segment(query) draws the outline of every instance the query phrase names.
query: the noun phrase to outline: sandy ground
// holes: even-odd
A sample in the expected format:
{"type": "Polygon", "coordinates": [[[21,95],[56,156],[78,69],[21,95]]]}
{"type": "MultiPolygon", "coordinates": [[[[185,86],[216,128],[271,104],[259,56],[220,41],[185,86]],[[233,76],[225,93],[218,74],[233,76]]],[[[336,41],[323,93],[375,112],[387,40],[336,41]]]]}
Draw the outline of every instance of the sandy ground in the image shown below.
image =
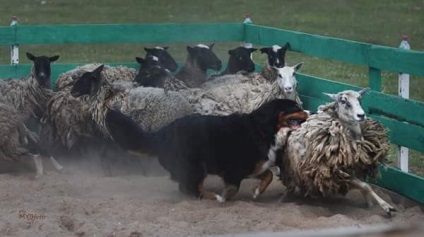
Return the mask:
{"type": "MultiPolygon", "coordinates": [[[[248,179],[242,183],[240,193],[232,200],[222,205],[212,201],[195,199],[180,194],[175,183],[171,182],[164,171],[157,168],[158,164],[154,160],[150,165],[149,177],[131,172],[124,172],[112,177],[106,177],[97,163],[80,162],[76,164],[66,164],[68,168],[67,173],[59,173],[47,168],[47,174],[38,180],[33,180],[34,172],[8,173],[0,173],[0,236],[120,236],[124,237],[153,236],[196,236],[253,233],[261,232],[258,236],[268,236],[264,232],[272,232],[344,227],[358,229],[383,224],[393,225],[413,223],[424,223],[423,207],[395,195],[389,195],[379,191],[384,199],[394,204],[399,211],[390,218],[377,206],[368,209],[359,192],[352,191],[345,197],[335,197],[324,200],[307,200],[301,199],[281,201],[281,197],[284,192],[282,184],[275,178],[266,192],[256,200],[251,199],[253,187],[258,181],[248,179]]],[[[216,191],[220,190],[222,184],[218,178],[212,177],[207,180],[206,186],[216,191]]]]}

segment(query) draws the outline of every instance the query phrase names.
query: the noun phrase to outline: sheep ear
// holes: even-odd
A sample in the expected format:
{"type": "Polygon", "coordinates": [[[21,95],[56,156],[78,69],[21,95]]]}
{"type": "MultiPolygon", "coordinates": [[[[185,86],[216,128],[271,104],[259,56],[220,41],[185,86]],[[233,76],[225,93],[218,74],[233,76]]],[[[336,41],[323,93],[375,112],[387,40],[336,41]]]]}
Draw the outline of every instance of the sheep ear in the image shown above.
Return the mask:
{"type": "Polygon", "coordinates": [[[250,48],[251,53],[252,53],[258,50],[257,48],[250,48]]]}
{"type": "Polygon", "coordinates": [[[138,63],[142,65],[145,63],[145,59],[138,57],[135,58],[138,63]]]}
{"type": "Polygon", "coordinates": [[[335,101],[337,100],[337,94],[323,93],[325,95],[329,97],[335,101]]]}
{"type": "Polygon", "coordinates": [[[215,43],[211,43],[213,44],[209,45],[209,49],[212,50],[213,46],[214,48],[215,43]]]}
{"type": "Polygon", "coordinates": [[[292,46],[290,44],[288,41],[283,47],[283,49],[287,50],[288,49],[292,46]]]}
{"type": "Polygon", "coordinates": [[[102,77],[100,76],[103,69],[104,69],[104,65],[103,64],[101,65],[93,71],[91,72],[93,73],[91,73],[93,77],[100,79],[102,77]]]}
{"type": "Polygon", "coordinates": [[[266,48],[268,47],[264,48],[261,48],[260,51],[261,53],[265,53],[268,54],[270,49],[271,48],[266,48]]]}
{"type": "Polygon", "coordinates": [[[163,49],[166,51],[169,47],[168,46],[164,46],[163,49]]]}
{"type": "Polygon", "coordinates": [[[301,63],[299,63],[294,66],[293,67],[295,72],[296,72],[302,67],[303,63],[302,61],[301,63]]]}
{"type": "Polygon", "coordinates": [[[26,52],[26,54],[27,58],[31,60],[32,61],[34,61],[36,58],[34,55],[29,52],[26,52]]]}
{"type": "Polygon", "coordinates": [[[189,54],[193,54],[194,52],[194,47],[188,46],[187,45],[187,50],[189,54]]]}
{"type": "Polygon", "coordinates": [[[229,55],[233,55],[234,51],[236,50],[232,49],[228,51],[228,53],[229,55]]]}
{"type": "Polygon", "coordinates": [[[144,49],[146,52],[150,52],[152,49],[144,47],[144,49]]]}
{"type": "Polygon", "coordinates": [[[51,62],[53,62],[59,59],[59,55],[55,55],[55,56],[50,57],[49,60],[51,62]]]}
{"type": "Polygon", "coordinates": [[[366,93],[366,92],[370,90],[370,88],[365,88],[363,89],[358,92],[361,96],[366,93]]]}

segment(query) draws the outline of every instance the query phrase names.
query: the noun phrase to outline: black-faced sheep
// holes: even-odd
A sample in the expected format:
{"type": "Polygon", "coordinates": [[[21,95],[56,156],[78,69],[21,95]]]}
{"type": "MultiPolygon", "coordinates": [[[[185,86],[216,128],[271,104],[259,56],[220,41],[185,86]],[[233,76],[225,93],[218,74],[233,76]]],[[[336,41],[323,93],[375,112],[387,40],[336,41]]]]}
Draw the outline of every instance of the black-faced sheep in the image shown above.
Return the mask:
{"type": "Polygon", "coordinates": [[[107,136],[107,130],[104,125],[104,117],[108,108],[117,109],[130,116],[145,129],[150,131],[154,131],[173,121],[178,118],[192,113],[191,107],[183,96],[176,92],[169,92],[167,96],[163,93],[163,89],[155,88],[145,88],[143,87],[128,89],[124,91],[117,91],[121,94],[117,95],[116,88],[101,76],[104,65],[101,65],[93,71],[84,73],[76,82],[71,91],[72,96],[79,98],[82,95],[90,95],[90,107],[89,111],[98,128],[107,136]]]}
{"type": "Polygon", "coordinates": [[[27,56],[33,63],[31,73],[27,79],[17,80],[19,79],[0,80],[0,101],[11,104],[15,108],[16,108],[22,118],[26,122],[32,118],[39,120],[43,115],[47,102],[53,94],[50,88],[51,84],[51,80],[50,78],[51,72],[50,63],[55,61],[60,57],[58,56],[49,57],[43,56],[37,57],[27,51],[27,56]]]}
{"type": "Polygon", "coordinates": [[[158,61],[160,64],[161,65],[167,69],[172,72],[174,72],[178,69],[178,65],[175,60],[169,53],[168,50],[167,52],[168,47],[163,47],[157,46],[153,48],[144,48],[146,52],[145,58],[150,57],[148,56],[153,56],[157,57],[158,61]]]}
{"type": "Polygon", "coordinates": [[[176,78],[171,74],[169,70],[162,65],[161,64],[156,56],[149,55],[144,59],[139,57],[135,58],[140,65],[140,69],[135,79],[135,83],[140,86],[147,87],[151,87],[164,88],[165,94],[169,91],[176,91],[182,89],[187,89],[188,87],[184,82],[176,78]]]}
{"type": "Polygon", "coordinates": [[[290,48],[290,43],[285,43],[287,44],[282,47],[278,45],[274,45],[271,47],[265,47],[260,49],[261,53],[263,53],[267,54],[267,60],[264,64],[262,68],[261,75],[267,80],[272,82],[275,81],[278,76],[277,72],[272,68],[281,68],[285,66],[286,66],[285,56],[286,54],[287,49],[290,48]]]}
{"type": "Polygon", "coordinates": [[[282,173],[280,173],[283,184],[287,187],[288,194],[292,193],[307,196],[316,197],[337,194],[345,195],[349,190],[356,189],[360,190],[371,207],[373,197],[388,215],[395,209],[376,194],[367,183],[363,182],[366,176],[376,176],[378,163],[384,163],[389,147],[386,130],[379,122],[367,118],[360,104],[360,99],[365,90],[357,92],[348,90],[335,94],[326,94],[335,101],[324,106],[320,106],[317,114],[312,115],[296,130],[291,132],[285,145],[284,155],[276,160],[282,173]]]}
{"type": "Polygon", "coordinates": [[[249,47],[241,46],[235,48],[228,51],[229,57],[227,66],[225,70],[217,76],[240,73],[250,73],[254,71],[255,69],[255,65],[252,59],[252,53],[256,51],[257,49],[249,47]]]}
{"type": "Polygon", "coordinates": [[[220,70],[222,66],[222,62],[221,61],[212,50],[214,43],[209,46],[199,44],[193,47],[191,46],[187,46],[187,50],[188,54],[184,66],[180,70],[175,76],[177,78],[185,82],[188,86],[193,88],[198,87],[202,84],[207,80],[207,69],[220,70]]]}

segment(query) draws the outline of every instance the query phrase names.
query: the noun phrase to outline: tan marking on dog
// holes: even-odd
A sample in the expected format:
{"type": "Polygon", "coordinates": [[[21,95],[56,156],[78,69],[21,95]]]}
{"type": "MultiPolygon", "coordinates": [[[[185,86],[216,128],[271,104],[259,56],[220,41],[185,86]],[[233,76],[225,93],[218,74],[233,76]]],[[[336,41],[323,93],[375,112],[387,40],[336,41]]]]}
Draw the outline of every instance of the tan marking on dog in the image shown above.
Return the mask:
{"type": "Polygon", "coordinates": [[[266,171],[257,177],[260,181],[259,185],[254,189],[253,199],[254,197],[254,199],[258,197],[259,195],[263,193],[272,181],[273,179],[273,174],[270,170],[266,170],[266,171]]]}

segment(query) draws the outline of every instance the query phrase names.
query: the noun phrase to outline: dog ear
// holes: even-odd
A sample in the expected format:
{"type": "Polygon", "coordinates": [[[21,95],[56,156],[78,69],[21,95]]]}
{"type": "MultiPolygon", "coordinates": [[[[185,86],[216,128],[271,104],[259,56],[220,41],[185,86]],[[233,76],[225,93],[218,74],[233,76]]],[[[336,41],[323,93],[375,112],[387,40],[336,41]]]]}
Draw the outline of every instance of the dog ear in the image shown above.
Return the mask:
{"type": "Polygon", "coordinates": [[[280,112],[278,116],[277,123],[277,130],[279,130],[283,127],[287,126],[286,120],[286,116],[285,112],[280,112]]]}

